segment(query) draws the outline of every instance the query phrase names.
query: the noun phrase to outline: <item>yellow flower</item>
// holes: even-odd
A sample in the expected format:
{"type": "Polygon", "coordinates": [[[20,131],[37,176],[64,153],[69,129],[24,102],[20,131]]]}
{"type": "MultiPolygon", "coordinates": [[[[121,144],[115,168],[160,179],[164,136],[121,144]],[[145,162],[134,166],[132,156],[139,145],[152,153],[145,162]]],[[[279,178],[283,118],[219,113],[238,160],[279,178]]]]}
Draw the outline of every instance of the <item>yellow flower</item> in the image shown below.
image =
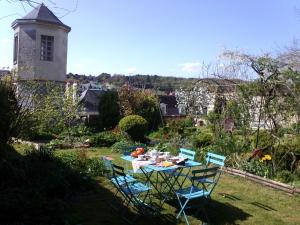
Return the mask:
{"type": "Polygon", "coordinates": [[[273,158],[271,156],[267,154],[267,155],[264,156],[264,159],[267,160],[271,160],[273,158]]]}

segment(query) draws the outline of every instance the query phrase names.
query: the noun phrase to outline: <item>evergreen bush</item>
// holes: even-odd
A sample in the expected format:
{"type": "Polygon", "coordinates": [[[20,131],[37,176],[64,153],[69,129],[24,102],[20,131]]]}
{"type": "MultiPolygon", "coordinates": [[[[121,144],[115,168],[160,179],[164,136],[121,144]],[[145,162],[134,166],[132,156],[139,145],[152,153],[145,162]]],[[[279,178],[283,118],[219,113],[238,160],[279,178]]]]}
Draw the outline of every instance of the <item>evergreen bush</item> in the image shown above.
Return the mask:
{"type": "Polygon", "coordinates": [[[143,141],[144,139],[144,135],[147,133],[148,127],[147,121],[142,117],[137,115],[130,115],[121,119],[119,123],[119,128],[120,126],[121,131],[126,132],[133,140],[138,141],[143,141]]]}
{"type": "Polygon", "coordinates": [[[120,135],[112,131],[106,131],[95,134],[91,138],[91,145],[97,147],[108,147],[112,146],[112,145],[120,140],[120,135]]]}
{"type": "Polygon", "coordinates": [[[199,133],[198,135],[194,136],[193,141],[193,146],[197,148],[200,148],[205,147],[212,144],[213,142],[213,135],[210,133],[201,133],[203,132],[199,133]]]}

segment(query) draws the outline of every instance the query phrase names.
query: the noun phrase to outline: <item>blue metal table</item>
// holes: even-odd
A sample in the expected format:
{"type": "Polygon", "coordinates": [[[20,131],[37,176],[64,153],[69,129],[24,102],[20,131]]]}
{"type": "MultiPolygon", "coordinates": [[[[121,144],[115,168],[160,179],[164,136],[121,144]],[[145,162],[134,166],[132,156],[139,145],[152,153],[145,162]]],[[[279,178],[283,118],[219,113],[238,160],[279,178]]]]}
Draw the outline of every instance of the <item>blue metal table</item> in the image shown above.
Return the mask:
{"type": "MultiPolygon", "coordinates": [[[[151,165],[145,165],[140,168],[146,178],[146,182],[149,182],[155,190],[156,190],[160,197],[160,207],[162,207],[164,203],[173,193],[175,197],[175,191],[174,186],[180,176],[181,175],[184,168],[190,168],[198,166],[201,166],[201,163],[194,161],[189,160],[187,161],[186,161],[184,166],[182,165],[175,165],[167,167],[166,167],[155,165],[149,164],[151,165]],[[159,183],[159,177],[161,177],[163,181],[163,185],[159,183]],[[152,176],[153,178],[154,171],[156,175],[156,179],[151,179],[152,176]]],[[[135,159],[129,155],[125,155],[121,157],[121,158],[126,161],[131,162],[135,159]]]]}

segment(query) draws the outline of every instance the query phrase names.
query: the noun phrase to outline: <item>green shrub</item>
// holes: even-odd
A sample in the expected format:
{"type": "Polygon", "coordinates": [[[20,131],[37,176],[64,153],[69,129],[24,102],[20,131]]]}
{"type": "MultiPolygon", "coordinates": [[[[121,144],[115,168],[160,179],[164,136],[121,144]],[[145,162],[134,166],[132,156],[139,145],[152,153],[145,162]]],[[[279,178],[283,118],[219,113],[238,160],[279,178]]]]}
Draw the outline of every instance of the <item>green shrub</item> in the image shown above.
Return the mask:
{"type": "Polygon", "coordinates": [[[187,117],[181,121],[182,126],[187,127],[185,128],[189,127],[193,127],[194,125],[193,118],[189,116],[187,117]]]}
{"type": "Polygon", "coordinates": [[[26,224],[30,225],[39,224],[66,224],[67,217],[66,212],[69,202],[68,200],[79,193],[85,193],[88,191],[95,190],[99,188],[89,175],[97,175],[101,173],[102,169],[101,163],[96,159],[89,159],[84,156],[80,156],[76,154],[65,156],[58,156],[47,149],[42,149],[39,151],[31,149],[26,149],[24,156],[16,154],[13,158],[0,159],[0,180],[3,181],[0,186],[0,212],[1,224],[26,224]]]}
{"type": "Polygon", "coordinates": [[[119,101],[118,92],[113,90],[108,90],[104,92],[100,95],[99,101],[100,103],[98,109],[99,113],[97,126],[98,130],[102,131],[103,130],[108,130],[113,128],[118,124],[120,117],[120,112],[119,101]]]}
{"type": "Polygon", "coordinates": [[[17,100],[15,94],[15,93],[12,87],[11,82],[5,82],[0,80],[0,143],[2,144],[7,142],[15,133],[15,132],[20,128],[16,129],[17,114],[16,114],[18,106],[17,105],[17,100]]]}
{"type": "Polygon", "coordinates": [[[91,145],[97,147],[109,147],[115,143],[120,140],[120,135],[112,131],[105,131],[96,134],[92,136],[90,142],[91,140],[91,145]]]}
{"type": "Polygon", "coordinates": [[[88,158],[85,150],[79,150],[79,151],[68,153],[62,153],[57,155],[57,157],[61,159],[64,163],[74,170],[80,172],[80,173],[89,174],[93,176],[98,176],[103,174],[104,168],[101,160],[97,158],[88,158]]]}
{"type": "MultiPolygon", "coordinates": [[[[267,130],[260,130],[259,133],[258,137],[258,141],[257,148],[264,148],[272,146],[275,144],[276,140],[267,130]]],[[[257,147],[256,146],[257,133],[254,133],[252,137],[252,143],[253,147],[257,147]]]]}
{"type": "Polygon", "coordinates": [[[144,138],[145,133],[146,135],[147,129],[148,127],[147,122],[143,117],[136,115],[130,115],[121,119],[119,123],[119,126],[122,131],[127,133],[132,139],[138,141],[142,141],[144,138]]]}
{"type": "Polygon", "coordinates": [[[259,176],[264,177],[270,178],[272,175],[272,168],[270,163],[262,162],[261,162],[258,160],[253,160],[249,162],[247,161],[243,161],[245,162],[241,164],[241,167],[243,170],[248,172],[259,176]]]}
{"type": "Polygon", "coordinates": [[[213,135],[210,133],[200,133],[194,137],[193,142],[193,146],[197,148],[201,148],[212,144],[213,140],[213,135]]]}
{"type": "Polygon", "coordinates": [[[297,136],[294,135],[287,137],[281,139],[280,144],[275,145],[274,148],[274,158],[277,168],[278,172],[280,170],[287,170],[293,172],[298,169],[297,168],[297,163],[299,166],[300,162],[300,135],[297,136]]]}
{"type": "Polygon", "coordinates": [[[281,170],[283,171],[279,171],[276,176],[276,178],[280,181],[285,183],[289,183],[293,182],[296,178],[296,176],[289,171],[285,170],[281,170]]]}
{"type": "Polygon", "coordinates": [[[118,153],[122,153],[122,154],[128,151],[128,150],[132,145],[133,147],[133,143],[128,141],[124,139],[125,140],[122,140],[118,142],[116,142],[113,146],[112,144],[111,150],[114,152],[118,153]]]}

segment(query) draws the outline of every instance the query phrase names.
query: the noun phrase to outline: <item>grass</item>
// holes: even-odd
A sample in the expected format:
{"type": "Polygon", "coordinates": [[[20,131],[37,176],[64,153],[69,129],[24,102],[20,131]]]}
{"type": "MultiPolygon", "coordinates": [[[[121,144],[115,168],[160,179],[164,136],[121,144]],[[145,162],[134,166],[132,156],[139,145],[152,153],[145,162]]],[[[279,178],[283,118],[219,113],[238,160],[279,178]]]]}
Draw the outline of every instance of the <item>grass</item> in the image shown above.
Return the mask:
{"type": "MultiPolygon", "coordinates": [[[[266,187],[238,177],[234,177],[227,174],[223,174],[212,196],[212,201],[207,207],[207,212],[212,223],[215,224],[300,224],[300,196],[291,196],[283,192],[266,187]]],[[[126,223],[117,216],[116,212],[112,211],[108,205],[110,201],[112,187],[109,182],[104,178],[98,178],[98,182],[103,188],[101,191],[76,198],[70,205],[68,214],[71,219],[81,224],[92,225],[100,224],[121,225],[126,223]]],[[[107,148],[95,148],[87,150],[88,157],[98,157],[102,155],[109,155],[113,157],[118,164],[124,164],[119,154],[113,153],[107,148]]],[[[162,214],[167,217],[175,217],[177,209],[175,201],[171,204],[167,204],[162,214]]],[[[201,215],[197,217],[191,214],[189,218],[191,225],[199,224],[199,221],[204,219],[201,215]]],[[[65,152],[76,151],[75,149],[57,151],[57,154],[62,154],[65,152]]],[[[154,222],[145,221],[141,220],[138,224],[153,224],[154,222]]],[[[160,224],[167,224],[167,221],[164,222],[160,221],[160,224]]],[[[179,224],[185,224],[182,220],[179,224]]]]}

